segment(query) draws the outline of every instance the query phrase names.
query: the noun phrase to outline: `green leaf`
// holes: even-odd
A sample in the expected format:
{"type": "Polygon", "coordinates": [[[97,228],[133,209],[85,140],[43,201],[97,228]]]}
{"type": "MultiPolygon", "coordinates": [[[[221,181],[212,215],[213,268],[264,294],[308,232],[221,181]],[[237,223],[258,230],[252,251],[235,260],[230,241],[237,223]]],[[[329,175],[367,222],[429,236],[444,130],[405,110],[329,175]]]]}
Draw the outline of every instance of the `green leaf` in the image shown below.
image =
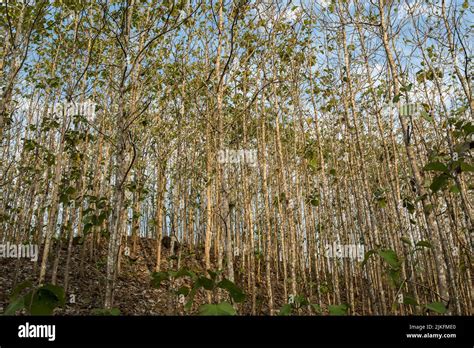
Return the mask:
{"type": "Polygon", "coordinates": [[[196,280],[196,275],[194,272],[184,269],[186,268],[181,268],[180,270],[172,275],[172,277],[176,278],[176,279],[187,276],[194,280],[195,278],[196,280]]]}
{"type": "Polygon", "coordinates": [[[474,172],[474,166],[471,165],[465,162],[460,162],[460,167],[462,172],[474,172]]]}
{"type": "Polygon", "coordinates": [[[430,186],[430,189],[435,193],[437,192],[445,186],[446,186],[447,183],[449,178],[446,174],[441,174],[433,179],[433,181],[430,186]]]}
{"type": "Polygon", "coordinates": [[[317,162],[316,158],[311,158],[313,159],[309,160],[308,165],[314,170],[318,169],[317,168],[318,163],[317,162]]]}
{"type": "Polygon", "coordinates": [[[416,300],[413,297],[406,295],[403,298],[403,302],[404,304],[417,306],[418,304],[416,300]]]}
{"type": "Polygon", "coordinates": [[[119,316],[121,313],[120,309],[113,307],[115,308],[111,308],[109,312],[110,315],[113,316],[119,316]]]}
{"type": "Polygon", "coordinates": [[[59,200],[60,203],[67,204],[69,201],[69,197],[67,195],[63,194],[61,194],[59,200]]]}
{"type": "Polygon", "coordinates": [[[425,79],[425,72],[422,70],[421,70],[416,73],[416,79],[418,83],[422,83],[425,79]]]}
{"type": "Polygon", "coordinates": [[[28,304],[27,307],[29,314],[34,315],[52,315],[55,308],[59,306],[61,301],[54,292],[43,288],[41,288],[34,292],[32,299],[31,300],[31,296],[25,296],[25,302],[28,304]]]}
{"type": "Polygon", "coordinates": [[[309,305],[309,302],[306,297],[305,297],[301,295],[297,295],[293,297],[293,300],[290,304],[295,308],[301,308],[305,306],[309,305]]]}
{"type": "Polygon", "coordinates": [[[53,294],[60,306],[63,306],[65,303],[65,294],[64,289],[60,286],[55,285],[51,284],[47,284],[43,286],[37,291],[42,291],[42,292],[46,291],[52,294],[53,294]]]}
{"type": "Polygon", "coordinates": [[[399,288],[401,279],[401,276],[400,269],[399,269],[392,268],[388,270],[388,274],[390,285],[396,288],[399,288]]]}
{"type": "Polygon", "coordinates": [[[189,287],[185,286],[181,286],[176,292],[177,295],[182,295],[187,296],[190,292],[190,291],[189,287]]]}
{"type": "Polygon", "coordinates": [[[403,201],[403,207],[405,207],[411,215],[412,214],[413,214],[415,210],[415,206],[414,205],[409,199],[405,198],[403,201]]]}
{"type": "Polygon", "coordinates": [[[24,281],[16,286],[12,292],[10,296],[10,300],[13,300],[18,298],[23,290],[27,289],[32,288],[34,287],[32,282],[30,281],[24,281]]]}
{"type": "Polygon", "coordinates": [[[316,313],[320,314],[322,313],[322,309],[320,305],[318,304],[310,304],[310,305],[314,310],[316,313]]]}
{"type": "Polygon", "coordinates": [[[20,296],[19,296],[10,303],[6,309],[4,313],[4,315],[15,315],[16,312],[21,309],[25,307],[24,301],[24,297],[20,296]]]}
{"type": "Polygon", "coordinates": [[[236,312],[232,305],[227,302],[222,302],[218,304],[205,304],[199,307],[199,315],[206,316],[231,316],[236,315],[236,312]]]}
{"type": "Polygon", "coordinates": [[[377,203],[380,208],[382,208],[386,207],[387,203],[386,198],[384,197],[382,197],[377,199],[377,203]]]}
{"type": "Polygon", "coordinates": [[[447,312],[447,309],[443,303],[439,302],[434,302],[427,304],[424,306],[428,309],[438,313],[443,314],[447,312]]]}
{"type": "Polygon", "coordinates": [[[427,121],[431,123],[433,122],[433,118],[427,111],[423,110],[421,110],[420,113],[423,118],[427,121]]]}
{"type": "Polygon", "coordinates": [[[376,252],[375,250],[370,250],[365,253],[364,259],[361,265],[362,265],[362,267],[367,263],[370,257],[371,256],[377,253],[376,252]]]}
{"type": "Polygon", "coordinates": [[[189,293],[187,297],[187,301],[184,307],[185,310],[188,311],[192,308],[193,303],[194,299],[195,296],[198,288],[199,287],[195,284],[189,293]]]}
{"type": "Polygon", "coordinates": [[[289,304],[285,304],[280,308],[279,315],[282,316],[286,316],[291,315],[292,310],[292,306],[289,304]]]}
{"type": "Polygon", "coordinates": [[[474,124],[470,122],[467,122],[469,123],[465,124],[462,128],[466,136],[470,135],[470,134],[474,133],[474,124]]]}
{"type": "Polygon", "coordinates": [[[213,280],[205,277],[199,277],[196,283],[196,284],[198,287],[202,287],[207,290],[213,290],[215,284],[213,280]]]}
{"type": "Polygon", "coordinates": [[[218,272],[215,272],[211,270],[208,270],[208,272],[212,280],[215,281],[218,275],[218,272]]]}
{"type": "Polygon", "coordinates": [[[85,224],[83,229],[83,233],[86,234],[90,232],[94,225],[92,223],[89,223],[85,224]]]}
{"type": "Polygon", "coordinates": [[[433,171],[448,172],[448,168],[442,163],[438,161],[434,161],[436,162],[431,162],[425,165],[423,169],[425,171],[433,171]]]}
{"type": "Polygon", "coordinates": [[[323,294],[327,294],[329,291],[330,290],[328,285],[327,284],[323,284],[319,286],[319,291],[323,294]]]}
{"type": "Polygon", "coordinates": [[[397,269],[400,267],[400,262],[397,255],[393,250],[387,249],[385,250],[379,250],[378,253],[392,268],[397,269]]]}
{"type": "Polygon", "coordinates": [[[156,288],[158,288],[160,287],[162,282],[169,279],[169,277],[168,272],[163,272],[154,272],[152,275],[151,285],[156,288]]]}
{"type": "Polygon", "coordinates": [[[228,291],[234,302],[238,302],[236,303],[243,302],[245,299],[245,295],[242,290],[238,287],[231,281],[227,279],[224,279],[220,282],[219,282],[217,286],[228,291]]]}
{"type": "Polygon", "coordinates": [[[340,305],[330,305],[328,306],[329,314],[332,315],[336,315],[340,316],[343,315],[347,315],[348,307],[346,304],[342,304],[340,305]]]}
{"type": "Polygon", "coordinates": [[[460,193],[460,190],[458,186],[456,185],[452,185],[450,188],[450,192],[455,193],[460,193]]]}
{"type": "Polygon", "coordinates": [[[402,86],[400,89],[401,92],[409,92],[412,88],[413,84],[411,83],[406,86],[402,86]]]}

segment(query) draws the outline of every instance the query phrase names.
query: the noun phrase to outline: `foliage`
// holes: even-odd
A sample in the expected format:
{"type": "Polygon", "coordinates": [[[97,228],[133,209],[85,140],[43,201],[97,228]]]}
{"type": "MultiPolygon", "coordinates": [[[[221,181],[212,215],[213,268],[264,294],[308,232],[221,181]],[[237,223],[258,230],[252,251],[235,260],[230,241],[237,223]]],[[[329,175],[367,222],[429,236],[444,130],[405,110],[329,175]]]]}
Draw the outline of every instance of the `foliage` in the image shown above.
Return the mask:
{"type": "Polygon", "coordinates": [[[199,310],[199,315],[206,316],[219,316],[236,315],[236,312],[234,308],[230,303],[226,302],[220,302],[222,303],[214,304],[205,304],[199,307],[198,312],[199,310]]]}
{"type": "MultiPolygon", "coordinates": [[[[151,285],[154,287],[159,288],[164,281],[186,277],[192,282],[190,286],[183,286],[178,289],[176,295],[184,295],[187,299],[184,308],[189,311],[192,307],[196,293],[201,289],[213,293],[218,289],[222,289],[226,291],[228,296],[232,303],[240,303],[244,301],[246,297],[242,290],[231,281],[224,277],[220,277],[222,271],[216,271],[208,270],[209,277],[197,274],[184,268],[177,271],[169,271],[155,272],[152,274],[151,285]]],[[[228,302],[224,302],[217,304],[209,304],[200,306],[199,313],[203,315],[220,315],[218,313],[225,315],[234,315],[236,310],[230,311],[229,306],[233,308],[228,302]]]]}
{"type": "Polygon", "coordinates": [[[64,290],[62,287],[51,284],[47,284],[40,286],[34,286],[32,282],[26,281],[21,283],[15,287],[10,296],[10,304],[6,309],[4,315],[14,315],[20,310],[24,309],[28,315],[52,315],[55,308],[64,306],[65,302],[65,297],[64,290]]]}

